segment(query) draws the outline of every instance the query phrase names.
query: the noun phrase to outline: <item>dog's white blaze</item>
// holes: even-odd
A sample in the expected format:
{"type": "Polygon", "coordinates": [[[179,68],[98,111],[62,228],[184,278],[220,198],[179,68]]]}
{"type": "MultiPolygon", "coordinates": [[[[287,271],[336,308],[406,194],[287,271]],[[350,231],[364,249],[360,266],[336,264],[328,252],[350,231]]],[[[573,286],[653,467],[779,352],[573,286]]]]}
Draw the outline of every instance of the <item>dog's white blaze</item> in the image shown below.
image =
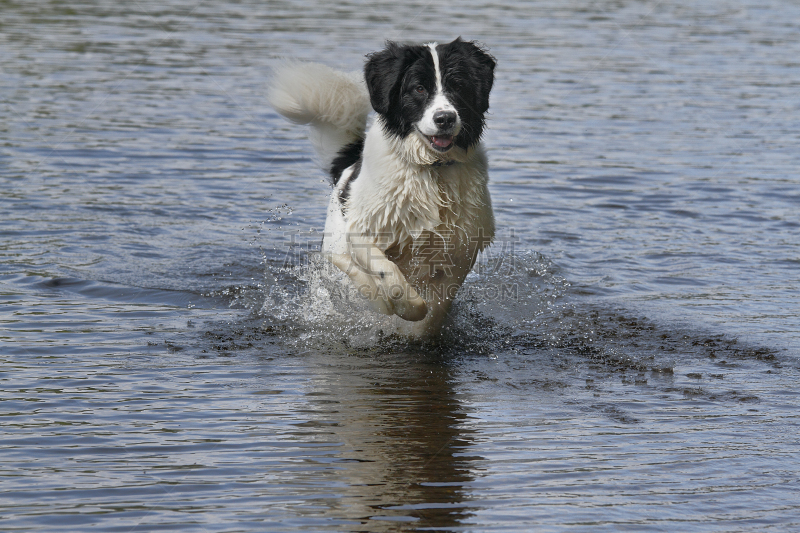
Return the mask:
{"type": "Polygon", "coordinates": [[[443,92],[441,75],[438,54],[436,50],[438,43],[434,42],[428,44],[429,49],[430,49],[434,65],[435,74],[436,82],[436,96],[442,95],[443,92]]]}
{"type": "Polygon", "coordinates": [[[430,106],[430,110],[435,112],[440,110],[453,109],[453,107],[444,95],[443,90],[442,78],[438,53],[436,50],[438,43],[434,42],[428,44],[433,59],[436,84],[434,99],[430,106]]]}
{"type": "MultiPolygon", "coordinates": [[[[439,127],[434,123],[433,118],[434,114],[439,111],[456,111],[454,107],[444,94],[440,64],[437,50],[438,42],[427,43],[431,54],[434,65],[436,86],[433,100],[432,100],[418,124],[418,129],[425,135],[436,135],[439,131],[439,127]]],[[[456,124],[453,133],[454,136],[460,131],[461,123],[460,117],[456,113],[456,124]]]]}

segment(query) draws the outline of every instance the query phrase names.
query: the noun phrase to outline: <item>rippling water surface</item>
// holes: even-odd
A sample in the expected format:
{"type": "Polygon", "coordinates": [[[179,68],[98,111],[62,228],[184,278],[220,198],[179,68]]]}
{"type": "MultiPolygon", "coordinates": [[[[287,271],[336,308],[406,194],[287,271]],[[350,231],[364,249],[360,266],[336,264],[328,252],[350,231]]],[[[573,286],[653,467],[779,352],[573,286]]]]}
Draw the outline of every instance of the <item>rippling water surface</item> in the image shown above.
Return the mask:
{"type": "Polygon", "coordinates": [[[0,2],[0,472],[0,529],[19,531],[781,531],[800,530],[798,426],[800,239],[800,74],[800,7],[788,2],[511,2],[497,3],[164,2],[0,2]],[[438,345],[414,346],[381,335],[380,318],[337,296],[338,280],[310,254],[319,241],[329,191],[302,130],[281,120],[264,103],[271,67],[286,56],[353,70],[386,39],[447,41],[458,35],[486,43],[499,62],[486,139],[492,167],[491,186],[500,235],[460,294],[451,323],[438,345]]]}

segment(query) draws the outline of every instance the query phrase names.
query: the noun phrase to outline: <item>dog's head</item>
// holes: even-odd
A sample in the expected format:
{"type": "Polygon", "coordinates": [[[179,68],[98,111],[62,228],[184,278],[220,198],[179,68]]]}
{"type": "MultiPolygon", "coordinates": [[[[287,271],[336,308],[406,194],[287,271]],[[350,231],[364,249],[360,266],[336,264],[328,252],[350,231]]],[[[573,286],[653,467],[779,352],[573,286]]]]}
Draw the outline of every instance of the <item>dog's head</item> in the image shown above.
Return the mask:
{"type": "Polygon", "coordinates": [[[484,126],[484,116],[489,106],[489,94],[493,84],[495,61],[489,54],[473,42],[466,42],[458,38],[449,44],[405,45],[389,42],[384,50],[369,55],[365,68],[365,78],[373,108],[381,117],[383,126],[388,134],[403,138],[413,135],[419,136],[428,148],[437,153],[447,153],[455,146],[466,149],[475,145],[481,137],[484,126]]]}

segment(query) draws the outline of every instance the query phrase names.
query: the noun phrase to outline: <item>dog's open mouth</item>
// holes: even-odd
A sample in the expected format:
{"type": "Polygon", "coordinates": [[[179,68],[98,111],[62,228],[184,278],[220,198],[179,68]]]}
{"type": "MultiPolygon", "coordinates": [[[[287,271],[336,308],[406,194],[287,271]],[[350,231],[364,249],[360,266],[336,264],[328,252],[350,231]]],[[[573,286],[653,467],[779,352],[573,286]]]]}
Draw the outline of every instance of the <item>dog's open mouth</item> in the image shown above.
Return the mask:
{"type": "Polygon", "coordinates": [[[453,135],[434,135],[432,136],[427,136],[430,143],[433,148],[441,152],[445,152],[452,148],[453,144],[453,135]]]}

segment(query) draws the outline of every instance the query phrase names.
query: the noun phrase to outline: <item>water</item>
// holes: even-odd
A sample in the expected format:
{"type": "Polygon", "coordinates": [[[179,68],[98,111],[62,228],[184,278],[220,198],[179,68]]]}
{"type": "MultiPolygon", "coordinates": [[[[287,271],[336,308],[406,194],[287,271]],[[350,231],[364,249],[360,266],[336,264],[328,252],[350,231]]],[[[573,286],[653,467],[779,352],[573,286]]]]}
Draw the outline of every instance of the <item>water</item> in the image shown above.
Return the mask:
{"type": "Polygon", "coordinates": [[[165,2],[0,2],[0,236],[0,400],[0,529],[19,531],[728,531],[798,531],[798,394],[800,331],[795,292],[800,283],[797,66],[800,7],[784,2],[629,3],[581,2],[431,3],[187,3],[165,2]],[[445,41],[459,35],[487,43],[499,63],[487,138],[499,239],[467,282],[441,344],[416,347],[380,334],[380,321],[337,295],[338,281],[308,254],[318,243],[329,193],[302,131],[278,118],[263,101],[271,65],[286,55],[355,70],[385,39],[445,41]]]}

